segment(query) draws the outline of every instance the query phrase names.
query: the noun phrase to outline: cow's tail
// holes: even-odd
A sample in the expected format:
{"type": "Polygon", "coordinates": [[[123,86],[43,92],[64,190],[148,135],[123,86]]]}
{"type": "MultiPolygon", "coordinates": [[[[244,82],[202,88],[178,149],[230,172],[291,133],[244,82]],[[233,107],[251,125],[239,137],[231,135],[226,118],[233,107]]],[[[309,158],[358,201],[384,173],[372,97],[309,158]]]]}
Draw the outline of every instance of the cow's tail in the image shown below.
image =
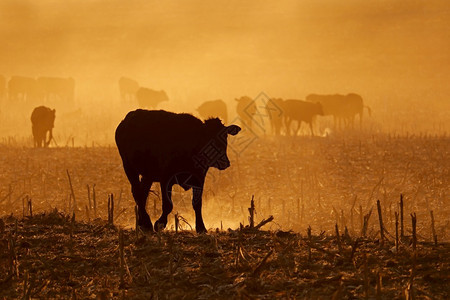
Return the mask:
{"type": "Polygon", "coordinates": [[[368,106],[364,106],[364,108],[366,108],[368,112],[369,116],[373,115],[372,114],[372,111],[370,107],[368,106]]]}

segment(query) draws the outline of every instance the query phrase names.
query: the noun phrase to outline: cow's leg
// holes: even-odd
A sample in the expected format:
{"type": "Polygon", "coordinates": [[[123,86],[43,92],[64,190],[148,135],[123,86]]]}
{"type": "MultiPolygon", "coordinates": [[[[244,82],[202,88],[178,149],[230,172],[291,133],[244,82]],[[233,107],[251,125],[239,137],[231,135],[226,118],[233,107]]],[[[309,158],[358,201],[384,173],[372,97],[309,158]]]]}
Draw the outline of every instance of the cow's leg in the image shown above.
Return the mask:
{"type": "Polygon", "coordinates": [[[294,130],[293,128],[293,136],[297,136],[298,134],[298,132],[301,126],[301,122],[303,121],[298,120],[297,122],[297,126],[294,130]]]}
{"type": "Polygon", "coordinates": [[[153,230],[151,221],[149,216],[147,212],[146,211],[146,205],[148,196],[152,185],[152,181],[148,180],[147,177],[143,176],[140,181],[140,185],[139,187],[140,189],[138,193],[139,193],[139,201],[138,206],[139,220],[143,219],[143,222],[139,222],[142,224],[138,224],[141,226],[152,231],[153,230]]]}
{"type": "Polygon", "coordinates": [[[359,113],[360,125],[360,130],[362,130],[362,125],[363,119],[362,121],[363,117],[363,111],[362,109],[359,113]]]}
{"type": "Polygon", "coordinates": [[[49,132],[49,137],[47,142],[46,138],[47,134],[46,133],[44,139],[45,145],[47,147],[49,146],[51,141],[53,137],[52,133],[52,129],[50,129],[49,132]]]}
{"type": "Polygon", "coordinates": [[[42,147],[42,134],[43,133],[39,132],[37,134],[37,147],[40,148],[42,147]]]}
{"type": "Polygon", "coordinates": [[[309,122],[310,129],[311,133],[311,136],[314,136],[312,122],[313,121],[309,122]]]}
{"type": "Polygon", "coordinates": [[[202,200],[203,184],[200,185],[196,187],[193,187],[193,197],[192,204],[195,212],[196,220],[196,229],[197,233],[206,233],[207,231],[203,221],[202,214],[202,200]]]}
{"type": "Polygon", "coordinates": [[[125,172],[129,180],[132,187],[132,193],[136,203],[138,207],[138,225],[144,229],[151,231],[153,231],[153,226],[150,217],[146,211],[146,205],[147,199],[152,183],[152,182],[143,177],[139,180],[139,174],[131,167],[124,163],[125,172]]]}
{"type": "Polygon", "coordinates": [[[173,204],[171,196],[172,189],[173,183],[170,181],[161,181],[162,204],[162,213],[160,217],[155,223],[155,230],[158,231],[165,228],[167,224],[167,216],[169,215],[173,208],[173,204]]]}
{"type": "Polygon", "coordinates": [[[287,136],[291,136],[290,135],[291,119],[287,117],[285,120],[286,134],[287,136]]]}

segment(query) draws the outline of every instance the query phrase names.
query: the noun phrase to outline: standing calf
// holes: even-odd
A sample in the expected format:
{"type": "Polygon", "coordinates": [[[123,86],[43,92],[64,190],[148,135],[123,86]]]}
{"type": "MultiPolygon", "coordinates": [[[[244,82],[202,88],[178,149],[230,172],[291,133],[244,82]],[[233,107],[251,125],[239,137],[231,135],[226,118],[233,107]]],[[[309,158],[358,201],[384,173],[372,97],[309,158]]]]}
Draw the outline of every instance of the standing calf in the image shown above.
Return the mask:
{"type": "Polygon", "coordinates": [[[43,106],[39,106],[34,109],[31,116],[32,128],[32,132],[34,140],[34,147],[48,147],[53,137],[52,134],[52,130],[54,126],[55,116],[55,109],[51,109],[47,107],[43,106]],[[48,141],[46,140],[47,132],[49,132],[49,137],[48,141]]]}

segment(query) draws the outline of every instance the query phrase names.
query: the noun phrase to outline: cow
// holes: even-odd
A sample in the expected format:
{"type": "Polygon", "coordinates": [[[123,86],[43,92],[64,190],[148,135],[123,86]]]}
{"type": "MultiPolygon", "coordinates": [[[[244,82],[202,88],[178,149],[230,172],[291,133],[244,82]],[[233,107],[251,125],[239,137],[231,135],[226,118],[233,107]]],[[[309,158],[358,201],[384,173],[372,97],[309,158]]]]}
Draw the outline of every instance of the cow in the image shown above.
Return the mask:
{"type": "Polygon", "coordinates": [[[221,118],[224,122],[226,125],[228,122],[228,116],[227,107],[226,103],[222,100],[218,99],[220,100],[217,100],[207,101],[202,104],[196,109],[201,117],[205,119],[211,117],[217,117],[221,118]]]}
{"type": "Polygon", "coordinates": [[[169,100],[165,91],[162,90],[158,91],[147,88],[142,87],[137,90],[136,95],[138,102],[140,108],[156,108],[159,103],[169,100]]]}
{"type": "Polygon", "coordinates": [[[237,102],[236,112],[241,120],[243,125],[247,126],[248,128],[252,129],[253,125],[253,118],[257,111],[257,108],[254,100],[251,98],[247,96],[243,96],[235,99],[237,102]]]}
{"type": "Polygon", "coordinates": [[[4,76],[0,75],[0,101],[4,99],[5,99],[6,95],[6,80],[4,76]]]}
{"type": "Polygon", "coordinates": [[[335,95],[323,95],[311,94],[306,97],[306,100],[310,102],[318,102],[322,104],[323,110],[325,116],[329,115],[333,116],[334,122],[334,127],[342,127],[343,124],[347,127],[351,124],[352,127],[354,127],[354,119],[356,115],[359,115],[360,121],[360,128],[362,127],[363,109],[366,108],[370,116],[371,112],[369,106],[364,106],[362,97],[357,94],[351,93],[347,95],[333,94],[335,95]]]}
{"type": "Polygon", "coordinates": [[[161,110],[157,111],[139,109],[128,113],[118,126],[115,133],[116,142],[126,175],[130,183],[133,196],[138,208],[138,225],[144,229],[153,231],[153,226],[146,209],[146,201],[153,182],[160,182],[162,197],[162,215],[155,223],[155,231],[163,229],[167,224],[167,217],[173,208],[171,196],[173,185],[178,184],[185,190],[193,189],[192,205],[195,212],[196,224],[196,231],[201,234],[207,231],[202,218],[202,195],[205,179],[208,169],[212,167],[223,170],[230,166],[230,162],[227,156],[227,135],[236,135],[241,129],[238,125],[224,126],[219,118],[210,119],[203,121],[189,114],[178,114],[161,110]]]}
{"type": "Polygon", "coordinates": [[[73,78],[45,77],[39,77],[37,80],[38,87],[43,96],[43,100],[48,101],[59,101],[72,103],[74,100],[75,82],[73,78]]]}
{"type": "Polygon", "coordinates": [[[363,112],[365,107],[368,111],[369,116],[371,115],[371,111],[370,107],[364,105],[362,97],[360,95],[353,93],[349,93],[351,94],[347,94],[345,98],[346,100],[344,112],[344,118],[350,123],[352,128],[354,128],[354,120],[356,115],[359,115],[360,126],[360,130],[362,128],[363,116],[363,112]]]}
{"type": "Polygon", "coordinates": [[[38,100],[41,96],[38,85],[36,79],[30,77],[16,76],[12,76],[8,82],[8,92],[9,100],[12,101],[32,102],[38,100]]]}
{"type": "Polygon", "coordinates": [[[284,113],[284,118],[287,135],[290,135],[291,125],[292,121],[297,121],[297,128],[293,130],[294,136],[296,136],[301,126],[301,121],[309,124],[312,136],[314,136],[313,128],[312,124],[314,119],[317,115],[323,115],[323,111],[321,103],[312,103],[300,100],[285,100],[282,105],[284,113]]]}
{"type": "Polygon", "coordinates": [[[126,101],[130,102],[134,102],[135,100],[136,92],[138,91],[139,87],[139,86],[138,82],[132,79],[125,77],[121,77],[119,80],[119,88],[121,100],[124,102],[126,101]]]}
{"type": "Polygon", "coordinates": [[[34,140],[34,147],[40,148],[41,147],[48,147],[53,137],[52,132],[54,127],[55,115],[56,111],[44,106],[39,106],[34,109],[31,115],[32,131],[33,136],[34,140]],[[49,136],[48,141],[46,140],[47,132],[49,132],[49,136]]]}
{"type": "Polygon", "coordinates": [[[283,106],[284,100],[280,98],[272,98],[267,101],[266,106],[267,107],[265,107],[267,115],[269,118],[272,134],[276,136],[280,136],[282,127],[283,127],[283,122],[284,112],[282,108],[283,106]]]}

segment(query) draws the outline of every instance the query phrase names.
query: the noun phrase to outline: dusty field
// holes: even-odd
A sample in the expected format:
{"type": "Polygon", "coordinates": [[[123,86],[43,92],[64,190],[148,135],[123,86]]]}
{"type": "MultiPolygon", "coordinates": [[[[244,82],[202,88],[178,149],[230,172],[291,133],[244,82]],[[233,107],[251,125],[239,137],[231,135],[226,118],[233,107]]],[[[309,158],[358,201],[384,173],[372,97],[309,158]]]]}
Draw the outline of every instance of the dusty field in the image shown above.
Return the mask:
{"type": "MultiPolygon", "coordinates": [[[[277,140],[269,138],[231,140],[229,154],[232,165],[227,171],[211,170],[208,176],[204,198],[204,220],[210,234],[201,236],[191,233],[189,225],[194,223],[189,194],[177,189],[174,194],[174,212],[184,217],[183,231],[175,235],[173,213],[165,233],[136,238],[134,228],[134,202],[115,147],[100,147],[35,149],[4,146],[0,147],[0,215],[7,227],[1,232],[0,297],[79,297],[167,298],[272,298],[276,297],[327,298],[338,294],[346,298],[362,298],[366,292],[373,298],[377,292],[377,278],[381,277],[380,293],[385,299],[400,298],[411,291],[421,298],[449,298],[449,290],[445,283],[449,278],[449,218],[448,187],[450,183],[450,139],[445,136],[419,136],[359,135],[351,134],[320,138],[303,137],[277,140]],[[123,286],[119,284],[120,276],[118,238],[118,230],[106,226],[108,197],[112,192],[115,201],[114,224],[124,229],[124,254],[126,267],[123,286]],[[248,226],[248,208],[253,194],[256,207],[255,223],[274,215],[274,220],[263,227],[266,231],[255,233],[237,230],[241,225],[248,226]],[[399,212],[400,193],[404,195],[405,237],[398,253],[395,249],[395,212],[399,212]],[[417,214],[417,247],[415,264],[411,241],[412,229],[410,213],[417,214]],[[377,205],[379,199],[386,232],[386,241],[381,247],[377,205]],[[430,214],[433,209],[438,246],[434,246],[430,214]],[[370,215],[365,236],[355,243],[361,235],[364,217],[370,215]],[[340,228],[342,246],[339,251],[335,233],[335,223],[340,228]],[[68,172],[74,189],[75,201],[71,195],[68,172]],[[309,225],[312,229],[311,241],[305,233],[309,225]],[[31,199],[33,218],[26,206],[31,199]],[[73,212],[76,216],[73,225],[69,217],[73,212]]],[[[155,185],[147,208],[154,222],[160,213],[159,186],[155,185]]]]}
{"type": "Polygon", "coordinates": [[[73,222],[61,213],[54,211],[50,213],[37,215],[15,223],[14,217],[6,219],[6,230],[0,233],[0,256],[0,298],[88,298],[107,299],[111,298],[132,299],[263,299],[286,298],[321,299],[362,298],[399,299],[412,296],[418,299],[449,299],[450,290],[446,282],[450,273],[449,244],[418,243],[416,251],[412,249],[409,238],[405,238],[398,251],[389,243],[381,246],[378,240],[363,238],[355,240],[345,235],[340,235],[341,245],[335,237],[324,234],[310,236],[284,231],[269,232],[265,231],[235,230],[211,232],[207,235],[196,235],[189,231],[174,232],[170,231],[159,234],[136,236],[135,231],[125,231],[123,235],[123,264],[121,264],[120,248],[117,230],[98,220],[90,224],[73,222]]]}
{"type": "MultiPolygon", "coordinates": [[[[347,134],[323,138],[302,137],[278,140],[260,138],[255,140],[245,138],[230,140],[229,155],[232,164],[230,168],[221,172],[215,169],[209,170],[204,193],[204,217],[206,226],[210,228],[236,228],[240,223],[247,225],[249,201],[254,194],[258,221],[273,214],[275,220],[269,229],[304,230],[310,224],[315,232],[333,230],[336,221],[343,229],[346,225],[351,233],[360,232],[362,225],[361,220],[372,208],[376,214],[376,200],[380,200],[387,228],[392,234],[395,221],[394,212],[398,210],[400,194],[404,195],[405,214],[417,213],[418,233],[423,240],[431,240],[430,221],[430,210],[434,211],[437,234],[440,240],[448,240],[449,209],[448,188],[450,184],[450,138],[443,136],[435,137],[425,136],[394,137],[386,135],[352,135],[347,134]]],[[[23,216],[23,201],[27,196],[31,199],[35,213],[51,211],[54,207],[70,215],[75,210],[77,220],[88,220],[96,217],[107,218],[107,195],[113,192],[115,200],[115,222],[123,226],[134,226],[134,202],[116,148],[112,147],[97,147],[37,149],[12,147],[0,147],[0,215],[23,216]],[[70,198],[71,192],[67,171],[70,175],[75,195],[75,202],[70,198]],[[93,190],[95,184],[96,211],[94,211],[93,190]]],[[[191,191],[183,192],[180,187],[174,191],[174,210],[192,223],[191,191]]],[[[152,189],[156,192],[150,194],[147,208],[153,220],[160,216],[159,184],[154,184],[152,189]]],[[[378,227],[376,218],[371,218],[368,231],[375,234],[378,227]]]]}

